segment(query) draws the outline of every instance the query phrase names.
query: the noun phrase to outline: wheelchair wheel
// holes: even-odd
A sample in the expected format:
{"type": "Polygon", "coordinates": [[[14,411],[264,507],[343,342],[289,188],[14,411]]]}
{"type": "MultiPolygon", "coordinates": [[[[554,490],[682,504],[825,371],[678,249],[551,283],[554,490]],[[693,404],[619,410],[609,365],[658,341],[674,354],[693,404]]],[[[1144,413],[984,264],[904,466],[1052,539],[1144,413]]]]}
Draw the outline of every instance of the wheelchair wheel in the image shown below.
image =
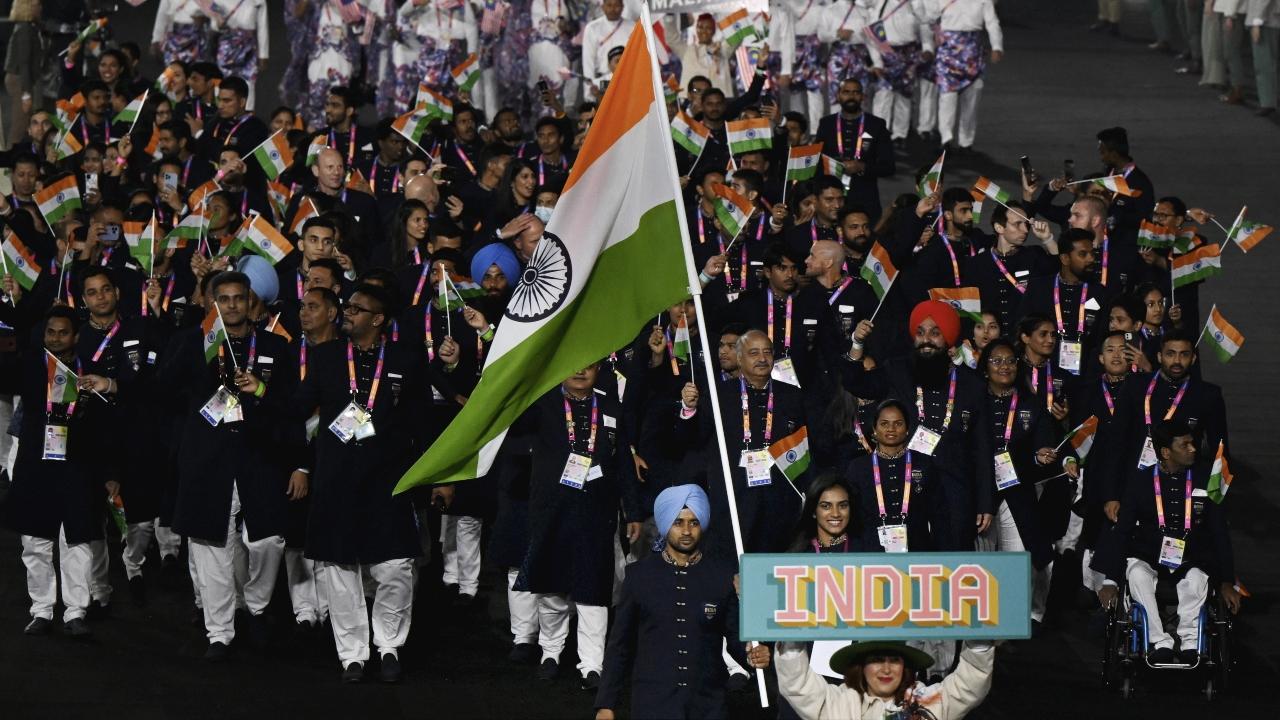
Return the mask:
{"type": "Polygon", "coordinates": [[[1121,690],[1121,694],[1123,698],[1127,700],[1132,698],[1133,694],[1133,682],[1132,677],[1126,676],[1122,679],[1121,690]]]}
{"type": "Polygon", "coordinates": [[[1215,686],[1215,677],[1211,677],[1206,680],[1204,691],[1207,701],[1213,701],[1219,692],[1215,686]]]}

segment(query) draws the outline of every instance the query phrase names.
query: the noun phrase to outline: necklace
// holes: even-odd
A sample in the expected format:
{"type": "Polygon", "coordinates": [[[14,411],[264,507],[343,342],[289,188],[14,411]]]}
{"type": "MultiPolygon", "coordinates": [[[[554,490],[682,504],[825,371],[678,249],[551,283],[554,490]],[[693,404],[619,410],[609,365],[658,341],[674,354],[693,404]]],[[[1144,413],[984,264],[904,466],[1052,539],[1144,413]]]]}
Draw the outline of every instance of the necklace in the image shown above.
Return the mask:
{"type": "Polygon", "coordinates": [[[664,548],[662,552],[662,557],[667,563],[676,567],[688,567],[698,563],[701,559],[702,555],[701,551],[697,551],[686,561],[682,562],[677,560],[671,556],[668,549],[664,548]]]}

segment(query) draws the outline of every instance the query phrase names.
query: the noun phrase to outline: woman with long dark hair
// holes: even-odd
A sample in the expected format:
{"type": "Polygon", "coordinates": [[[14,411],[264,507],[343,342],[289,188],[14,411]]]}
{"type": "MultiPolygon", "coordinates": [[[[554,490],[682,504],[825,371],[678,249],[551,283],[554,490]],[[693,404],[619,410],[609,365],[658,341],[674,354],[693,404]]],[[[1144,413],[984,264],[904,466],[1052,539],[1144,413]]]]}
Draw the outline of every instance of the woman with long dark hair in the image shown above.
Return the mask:
{"type": "Polygon", "coordinates": [[[381,244],[374,251],[372,261],[374,265],[385,266],[397,271],[407,267],[420,266],[429,261],[429,210],[423,202],[415,199],[407,199],[398,207],[390,228],[390,242],[381,244]]]}
{"type": "Polygon", "coordinates": [[[537,184],[536,164],[526,159],[513,157],[509,163],[495,192],[495,200],[486,223],[487,231],[486,238],[495,230],[500,229],[514,218],[526,212],[532,212],[537,184]]]}

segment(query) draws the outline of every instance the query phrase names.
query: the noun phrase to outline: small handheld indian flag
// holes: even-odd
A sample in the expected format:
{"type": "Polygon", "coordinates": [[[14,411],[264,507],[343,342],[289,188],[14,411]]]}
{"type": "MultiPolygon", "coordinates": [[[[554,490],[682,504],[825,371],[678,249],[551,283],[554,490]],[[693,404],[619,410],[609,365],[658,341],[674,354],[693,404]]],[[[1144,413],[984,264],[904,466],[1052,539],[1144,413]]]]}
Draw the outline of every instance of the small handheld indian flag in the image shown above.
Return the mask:
{"type": "Polygon", "coordinates": [[[272,318],[268,325],[267,329],[272,333],[281,336],[287,342],[292,342],[293,338],[286,328],[280,323],[281,313],[277,313],[272,318]]]}
{"type": "Polygon", "coordinates": [[[128,123],[131,130],[141,113],[149,93],[149,89],[142,94],[135,98],[112,119],[112,124],[117,124],[128,123]]]}
{"type": "Polygon", "coordinates": [[[1221,362],[1225,363],[1231,360],[1238,352],[1244,341],[1243,335],[1232,325],[1225,318],[1214,304],[1204,327],[1201,338],[1207,341],[1221,362]]]}
{"type": "Polygon", "coordinates": [[[1174,252],[1180,254],[1188,252],[1198,246],[1201,242],[1198,237],[1198,228],[1194,226],[1184,226],[1179,229],[1174,238],[1173,248],[1174,252]]]}
{"type": "Polygon", "coordinates": [[[208,196],[213,193],[220,191],[222,187],[214,180],[212,179],[202,184],[192,191],[187,200],[187,208],[192,211],[203,207],[208,196]]]}
{"type": "Polygon", "coordinates": [[[959,314],[967,317],[977,322],[981,322],[982,309],[980,291],[975,287],[960,287],[956,288],[935,288],[929,290],[929,295],[932,300],[944,302],[954,307],[959,314]]]}
{"type": "Polygon", "coordinates": [[[987,195],[975,186],[969,190],[973,199],[972,208],[972,222],[974,227],[980,227],[982,218],[983,205],[987,195]]]}
{"type": "Polygon", "coordinates": [[[808,469],[811,459],[807,436],[807,430],[806,426],[802,426],[793,433],[771,444],[768,450],[780,472],[793,483],[808,469]]]}
{"type": "Polygon", "coordinates": [[[318,217],[319,213],[311,198],[304,196],[300,202],[297,210],[289,228],[289,233],[296,236],[300,235],[303,227],[307,220],[313,217],[318,217]]]}
{"type": "Polygon", "coordinates": [[[822,155],[822,143],[800,146],[794,146],[789,149],[786,178],[789,181],[802,181],[810,179],[816,176],[822,155]]]}
{"type": "Polygon", "coordinates": [[[921,179],[920,183],[917,189],[919,194],[922,198],[936,193],[941,182],[943,167],[945,159],[945,150],[921,179]]]}
{"type": "Polygon", "coordinates": [[[267,189],[268,197],[275,215],[283,221],[284,215],[292,196],[292,190],[287,186],[277,181],[269,181],[267,189]]]}
{"type": "Polygon", "coordinates": [[[898,272],[891,259],[889,253],[879,242],[874,242],[860,270],[861,276],[870,284],[878,299],[882,301],[889,290],[898,272]]]}
{"type": "Polygon", "coordinates": [[[1137,242],[1138,246],[1156,249],[1165,249],[1174,246],[1175,235],[1165,227],[1143,219],[1140,224],[1137,242]]]}
{"type": "Polygon", "coordinates": [[[321,153],[328,145],[324,134],[318,134],[308,143],[305,165],[309,167],[313,166],[321,153]]]}
{"type": "Polygon", "coordinates": [[[438,117],[446,121],[451,120],[453,116],[452,102],[447,98],[431,89],[427,84],[423,83],[419,87],[414,109],[418,111],[425,111],[428,116],[438,117]]]}
{"type": "Polygon", "coordinates": [[[1141,191],[1130,188],[1125,178],[1119,174],[1107,177],[1094,179],[1093,183],[1111,192],[1130,197],[1138,197],[1142,195],[1141,191]]]}
{"type": "Polygon", "coordinates": [[[76,38],[76,42],[83,43],[91,36],[99,31],[107,25],[108,21],[107,17],[101,17],[95,19],[83,28],[76,38]]]}
{"type": "Polygon", "coordinates": [[[31,252],[18,238],[12,230],[6,227],[2,243],[4,274],[12,275],[17,283],[26,291],[31,291],[39,277],[42,268],[37,265],[31,252]]]}
{"type": "Polygon", "coordinates": [[[203,209],[201,208],[189,212],[164,238],[161,249],[177,249],[185,247],[189,241],[199,241],[208,230],[209,220],[203,209]]]}
{"type": "Polygon", "coordinates": [[[736,238],[746,224],[753,209],[750,200],[735,191],[731,187],[721,184],[716,184],[711,188],[720,201],[716,205],[715,213],[723,228],[732,238],[736,238]]]}
{"type": "Polygon", "coordinates": [[[727,122],[725,126],[731,153],[735,155],[753,150],[770,149],[772,145],[772,128],[769,120],[765,118],[758,118],[727,122]]]}
{"type": "Polygon", "coordinates": [[[237,234],[242,236],[242,241],[245,247],[265,258],[274,266],[282,260],[292,251],[293,247],[276,228],[259,214],[253,213],[244,222],[237,234]]]}
{"type": "Polygon", "coordinates": [[[481,73],[477,53],[472,53],[462,62],[449,71],[457,87],[460,92],[470,92],[480,79],[481,73]]]}
{"type": "Polygon", "coordinates": [[[1096,434],[1099,422],[1096,415],[1092,415],[1071,431],[1059,446],[1060,447],[1064,444],[1070,444],[1081,465],[1083,465],[1092,447],[1094,438],[1096,434]]]}
{"type": "Polygon", "coordinates": [[[202,324],[203,336],[203,351],[207,362],[212,362],[217,356],[220,345],[227,341],[227,333],[219,311],[215,302],[214,307],[215,312],[207,314],[202,324]]]}
{"type": "Polygon", "coordinates": [[[53,354],[46,349],[47,365],[47,376],[49,392],[47,402],[55,404],[68,404],[76,402],[78,398],[78,392],[75,374],[53,354]]]}
{"type": "Polygon", "coordinates": [[[361,190],[361,186],[367,184],[367,181],[360,170],[357,168],[353,168],[349,174],[344,187],[349,190],[361,190]]]}
{"type": "Polygon", "coordinates": [[[677,100],[680,89],[679,81],[673,73],[666,77],[663,84],[664,100],[669,104],[673,103],[677,100]]]}
{"type": "Polygon", "coordinates": [[[673,339],[672,348],[673,355],[681,360],[688,361],[692,355],[691,339],[686,315],[682,315],[679,323],[676,328],[673,339]]]}
{"type": "Polygon", "coordinates": [[[710,136],[710,132],[707,127],[681,110],[671,124],[671,133],[674,141],[692,155],[697,155],[701,153],[710,136]]]}
{"type": "Polygon", "coordinates": [[[56,156],[59,161],[73,156],[83,151],[83,145],[73,132],[69,130],[62,133],[55,149],[56,156]]]}
{"type": "Polygon", "coordinates": [[[1245,219],[1246,205],[1241,210],[1235,221],[1228,232],[1228,240],[1233,241],[1246,253],[1272,232],[1272,227],[1263,224],[1250,222],[1245,219]]]}
{"type": "Polygon", "coordinates": [[[977,192],[981,193],[986,197],[990,198],[1001,204],[1005,204],[1010,200],[1010,195],[988,179],[984,177],[979,177],[973,187],[977,192]]]}
{"type": "Polygon", "coordinates": [[[1206,244],[1188,253],[1173,258],[1171,262],[1171,271],[1173,287],[1178,288],[1200,281],[1221,273],[1220,246],[1216,244],[1206,244]]]}
{"type": "Polygon", "coordinates": [[[843,179],[845,175],[844,166],[840,160],[824,154],[821,158],[822,169],[824,174],[839,179],[843,179]]]}
{"type": "Polygon", "coordinates": [[[1225,442],[1220,440],[1210,474],[1206,490],[1210,499],[1219,504],[1223,502],[1233,480],[1233,476],[1229,469],[1228,463],[1225,453],[1225,442]]]}
{"type": "Polygon", "coordinates": [[[151,275],[154,261],[154,247],[156,232],[155,216],[154,211],[150,221],[127,221],[122,224],[122,231],[129,253],[137,262],[141,268],[144,275],[151,275]]]}
{"type": "Polygon", "coordinates": [[[392,124],[392,128],[421,150],[421,141],[427,130],[433,115],[423,110],[415,110],[399,116],[392,124]]]}
{"type": "Polygon", "coordinates": [[[755,25],[751,21],[746,9],[742,8],[720,20],[718,24],[723,40],[732,48],[736,48],[749,37],[759,37],[759,33],[755,25]]]}
{"type": "Polygon", "coordinates": [[[177,68],[170,66],[165,69],[157,79],[154,86],[162,93],[172,100],[175,99],[175,91],[179,84],[177,77],[178,72],[177,68]]]}
{"type": "Polygon", "coordinates": [[[74,175],[68,175],[63,178],[40,189],[34,195],[38,207],[48,223],[52,226],[60,221],[71,212],[82,207],[80,195],[74,175]]]}
{"type": "Polygon", "coordinates": [[[270,181],[276,180],[293,162],[293,154],[283,131],[276,131],[265,141],[252,151],[252,155],[257,161],[270,181]]]}

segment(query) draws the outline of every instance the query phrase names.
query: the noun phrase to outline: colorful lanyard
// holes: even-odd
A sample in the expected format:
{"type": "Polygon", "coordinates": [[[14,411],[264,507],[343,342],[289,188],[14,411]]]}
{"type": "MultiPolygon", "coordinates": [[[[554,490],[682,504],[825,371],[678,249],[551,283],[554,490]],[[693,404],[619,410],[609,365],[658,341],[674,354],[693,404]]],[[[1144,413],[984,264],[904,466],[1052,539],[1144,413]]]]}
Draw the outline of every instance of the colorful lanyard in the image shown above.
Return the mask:
{"type": "MultiPolygon", "coordinates": [[[[375,366],[374,375],[365,406],[368,412],[373,413],[374,403],[379,387],[383,369],[386,343],[380,340],[378,358],[375,366]]],[[[347,360],[349,376],[349,389],[353,403],[358,396],[358,388],[354,357],[354,346],[352,341],[348,339],[347,350],[347,360]]]]}
{"type": "Polygon", "coordinates": [[[704,213],[699,205],[697,216],[697,228],[699,244],[705,243],[706,239],[704,213]]]}
{"type": "MultiPolygon", "coordinates": [[[[82,122],[81,124],[83,143],[86,147],[90,144],[89,131],[89,123],[87,117],[82,117],[82,122]]],[[[104,119],[103,123],[105,136],[105,144],[110,145],[112,141],[111,134],[111,125],[110,121],[104,119]]]]}
{"type": "Polygon", "coordinates": [[[1104,286],[1108,285],[1109,251],[1109,237],[1104,228],[1102,247],[1102,253],[1101,282],[1104,286]]]}
{"type": "MultiPolygon", "coordinates": [[[[940,432],[945,433],[948,428],[951,421],[954,409],[957,384],[957,373],[955,368],[953,367],[950,372],[948,397],[942,427],[940,432]]],[[[917,399],[918,419],[923,425],[925,418],[924,394],[922,386],[917,386],[917,399]]]]}
{"type": "MultiPolygon", "coordinates": [[[[1054,392],[1052,374],[1052,361],[1046,360],[1043,365],[1045,369],[1045,379],[1047,403],[1046,407],[1051,411],[1054,403],[1054,392]]],[[[1032,374],[1031,377],[1031,388],[1034,393],[1039,393],[1039,367],[1030,365],[1032,374]]]]}
{"type": "MultiPolygon", "coordinates": [[[[904,519],[908,516],[912,484],[912,462],[911,451],[907,450],[905,456],[904,481],[903,497],[901,503],[900,514],[904,519]]],[[[873,477],[879,513],[882,520],[887,517],[886,507],[883,493],[879,460],[879,452],[872,452],[873,477]]]]}
{"type": "MultiPolygon", "coordinates": [[[[349,131],[349,137],[347,157],[347,163],[348,167],[354,166],[356,143],[356,126],[353,121],[349,131]]],[[[335,131],[331,128],[328,134],[328,141],[330,146],[336,148],[336,136],[335,131]]]]}
{"type": "Polygon", "coordinates": [[[424,264],[419,278],[417,282],[413,296],[411,305],[418,305],[422,293],[424,289],[428,274],[429,274],[430,266],[424,264]]]}
{"type": "Polygon", "coordinates": [[[467,155],[460,144],[455,141],[454,144],[454,148],[456,153],[463,162],[472,176],[477,176],[476,168],[467,155]]]}
{"type": "MultiPolygon", "coordinates": [[[[576,433],[572,406],[569,401],[567,393],[562,390],[567,432],[571,454],[576,452],[576,433]]],[[[598,427],[598,402],[594,391],[592,397],[592,406],[590,420],[590,431],[586,453],[587,457],[593,457],[598,427]]]]}
{"type": "Polygon", "coordinates": [[[942,226],[942,219],[940,214],[939,219],[939,235],[942,241],[944,247],[949,256],[952,267],[955,287],[961,287],[961,276],[957,258],[951,243],[947,237],[942,226]]]}
{"type": "Polygon", "coordinates": [[[307,343],[305,334],[303,334],[301,338],[299,353],[299,362],[300,380],[305,380],[308,368],[307,355],[307,343]]]}
{"type": "Polygon", "coordinates": [[[107,347],[118,332],[121,326],[119,319],[117,318],[110,327],[91,358],[94,363],[98,362],[107,347]]]}
{"type": "Polygon", "coordinates": [[[296,277],[296,289],[297,299],[301,300],[305,294],[304,283],[304,276],[300,269],[295,271],[296,277]]]}
{"type": "MultiPolygon", "coordinates": [[[[251,328],[250,333],[250,342],[247,360],[244,369],[249,372],[253,370],[256,358],[256,333],[251,328]]],[[[225,361],[224,357],[227,341],[219,344],[218,348],[219,370],[219,375],[225,378],[226,374],[225,369],[225,361]]]]}
{"type": "MultiPolygon", "coordinates": [[[[863,146],[863,135],[865,124],[865,113],[861,113],[859,120],[858,131],[855,143],[855,148],[854,159],[860,160],[863,146]]],[[[839,157],[844,160],[844,147],[842,114],[837,113],[836,118],[836,135],[839,157]]]]}
{"type": "Polygon", "coordinates": [[[412,251],[412,261],[413,265],[422,265],[422,260],[420,248],[416,244],[412,251]]]}
{"type": "MultiPolygon", "coordinates": [[[[371,169],[370,173],[372,186],[376,193],[378,190],[378,179],[380,168],[378,157],[374,157],[371,165],[371,169]]],[[[394,172],[391,188],[391,193],[395,193],[399,191],[400,179],[400,174],[398,169],[394,166],[389,166],[394,172]]]]}
{"type": "MultiPolygon", "coordinates": [[[[230,144],[236,132],[249,118],[254,116],[250,113],[245,113],[235,124],[228,133],[223,143],[225,146],[230,144]]],[[[215,128],[214,138],[218,138],[218,134],[215,128]]]]}
{"type": "MultiPolygon", "coordinates": [[[[1166,530],[1165,518],[1158,464],[1153,466],[1153,484],[1158,524],[1162,532],[1166,530]]],[[[1185,487],[1184,506],[1183,529],[1184,535],[1189,532],[1191,526],[1192,482],[1189,470],[1184,470],[1185,478],[1185,487]]]]}
{"type": "Polygon", "coordinates": [[[816,219],[811,219],[810,224],[811,244],[816,243],[818,239],[817,226],[816,219]]]}
{"type": "MultiPolygon", "coordinates": [[[[176,275],[171,274],[162,297],[161,304],[161,311],[163,312],[168,310],[175,285],[176,275]]],[[[149,316],[150,312],[149,302],[144,288],[142,299],[141,315],[145,317],[149,316]]]]}
{"type": "MultiPolygon", "coordinates": [[[[1060,276],[1055,276],[1053,290],[1057,329],[1060,334],[1065,332],[1060,293],[1060,276]]],[[[1078,306],[1077,338],[1082,337],[1085,329],[1086,311],[1085,304],[1087,299],[1088,283],[1082,285],[1078,306]]]]}
{"type": "MultiPolygon", "coordinates": [[[[1152,425],[1151,406],[1151,402],[1154,391],[1157,386],[1159,373],[1158,371],[1152,376],[1145,394],[1144,403],[1144,416],[1146,424],[1149,430],[1152,425]]],[[[1163,420],[1167,421],[1173,418],[1180,404],[1189,385],[1190,377],[1183,383],[1177,392],[1169,408],[1163,418],[1163,420]]]]}
{"type": "MultiPolygon", "coordinates": [[[[434,341],[432,329],[433,325],[432,314],[432,305],[429,301],[424,307],[424,340],[429,362],[434,360],[435,355],[434,350],[434,341]]],[[[447,308],[444,312],[448,312],[447,308]]]]}
{"type": "Polygon", "coordinates": [[[1106,404],[1110,415],[1114,416],[1115,408],[1114,400],[1109,388],[1107,381],[1106,382],[1105,378],[1100,381],[1105,404],[1106,404]]]}
{"type": "MultiPolygon", "coordinates": [[[[52,378],[50,378],[47,385],[46,404],[46,422],[50,420],[54,404],[51,400],[54,390],[52,378]]],[[[74,414],[77,401],[75,400],[67,404],[65,416],[69,421],[74,414]]],[[[74,359],[77,377],[80,375],[81,365],[79,359],[74,359]]]]}
{"type": "Polygon", "coordinates": [[[1021,286],[1013,275],[1009,271],[993,247],[990,252],[994,262],[998,269],[1009,283],[1021,294],[1026,293],[1026,288],[1021,286]]]}
{"type": "Polygon", "coordinates": [[[853,277],[850,276],[845,278],[842,282],[833,292],[828,301],[829,306],[834,305],[842,294],[853,282],[853,277]]]}
{"type": "Polygon", "coordinates": [[[195,155],[193,154],[185,161],[182,177],[182,185],[184,188],[189,187],[189,177],[191,168],[195,155]]]}
{"type": "Polygon", "coordinates": [[[1010,404],[1003,434],[1003,449],[1007,451],[1012,435],[1012,431],[1018,403],[1018,393],[1016,388],[1011,395],[1010,404]]]}
{"type": "MultiPolygon", "coordinates": [[[[745,448],[750,448],[752,440],[752,435],[750,427],[750,412],[747,385],[745,379],[740,377],[741,404],[743,416],[743,443],[745,448]]],[[[769,381],[766,405],[766,415],[764,431],[764,441],[767,446],[771,439],[774,402],[774,397],[771,380],[769,381]]]]}
{"type": "MultiPolygon", "coordinates": [[[[793,296],[788,295],[786,299],[784,324],[783,353],[784,357],[789,355],[791,345],[792,323],[793,296]]],[[[774,297],[771,287],[767,292],[767,323],[769,340],[774,341],[774,326],[775,318],[774,297]]]]}
{"type": "MultiPolygon", "coordinates": [[[[545,185],[546,180],[545,177],[545,168],[543,155],[539,155],[538,160],[538,172],[539,184],[540,186],[545,185]]],[[[567,169],[567,159],[562,155],[560,161],[561,169],[567,169]]]]}

